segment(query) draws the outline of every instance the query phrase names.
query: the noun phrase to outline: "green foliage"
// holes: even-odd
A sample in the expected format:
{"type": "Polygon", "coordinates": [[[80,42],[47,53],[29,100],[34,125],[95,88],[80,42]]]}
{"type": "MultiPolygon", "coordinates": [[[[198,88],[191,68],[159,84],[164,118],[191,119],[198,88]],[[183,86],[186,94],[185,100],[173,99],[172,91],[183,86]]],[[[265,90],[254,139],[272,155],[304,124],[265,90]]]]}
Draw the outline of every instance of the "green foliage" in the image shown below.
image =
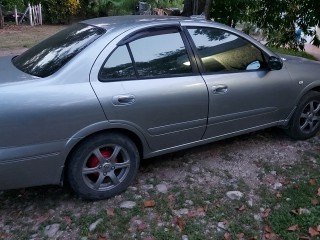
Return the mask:
{"type": "Polygon", "coordinates": [[[5,10],[9,11],[13,11],[15,7],[16,6],[19,11],[24,11],[26,9],[28,2],[29,1],[21,0],[2,0],[1,2],[0,0],[0,4],[2,4],[5,8],[5,10]]]}
{"type": "Polygon", "coordinates": [[[80,5],[77,0],[68,0],[64,1],[56,0],[43,0],[42,3],[44,11],[44,17],[47,22],[55,24],[68,23],[70,20],[72,16],[76,14],[80,7],[80,5]]]}
{"type": "Polygon", "coordinates": [[[256,10],[252,13],[251,20],[256,21],[258,28],[259,26],[263,30],[267,37],[268,44],[273,46],[293,49],[297,49],[298,45],[295,39],[295,30],[297,26],[306,34],[310,36],[315,36],[315,31],[309,28],[319,24],[320,18],[318,11],[320,7],[320,1],[316,0],[276,0],[272,1],[266,0],[259,0],[256,10]]]}
{"type": "Polygon", "coordinates": [[[215,19],[215,21],[221,22],[227,25],[235,27],[235,24],[238,22],[248,21],[250,12],[253,9],[255,9],[257,2],[256,0],[215,0],[212,5],[212,7],[210,17],[211,18],[215,19]]]}

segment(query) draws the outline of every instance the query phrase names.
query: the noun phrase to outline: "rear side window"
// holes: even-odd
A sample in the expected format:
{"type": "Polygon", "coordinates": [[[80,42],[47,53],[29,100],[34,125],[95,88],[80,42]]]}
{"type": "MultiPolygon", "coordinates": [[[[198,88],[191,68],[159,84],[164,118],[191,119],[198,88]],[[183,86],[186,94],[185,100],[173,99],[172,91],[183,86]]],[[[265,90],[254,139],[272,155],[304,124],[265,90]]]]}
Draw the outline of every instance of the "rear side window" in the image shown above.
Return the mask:
{"type": "Polygon", "coordinates": [[[112,54],[109,58],[100,72],[100,78],[105,79],[116,79],[129,78],[127,79],[135,78],[135,71],[132,63],[131,58],[127,49],[127,46],[124,45],[117,48],[112,54]]]}
{"type": "Polygon", "coordinates": [[[262,69],[266,66],[262,52],[248,41],[236,35],[219,29],[211,28],[192,28],[187,29],[192,38],[197,48],[200,57],[206,72],[213,72],[246,71],[262,69]]]}
{"type": "Polygon", "coordinates": [[[99,37],[106,32],[104,29],[84,24],[76,24],[65,29],[43,41],[19,56],[13,59],[13,64],[22,71],[35,76],[42,77],[46,77],[56,72],[75,56],[99,37]]]}
{"type": "Polygon", "coordinates": [[[110,80],[130,79],[134,76],[138,78],[167,77],[192,73],[189,57],[180,33],[178,32],[157,34],[153,32],[151,36],[149,35],[137,38],[133,38],[133,40],[128,42],[124,45],[117,48],[108,58],[104,65],[101,69],[99,75],[99,79],[103,81],[110,80]]]}

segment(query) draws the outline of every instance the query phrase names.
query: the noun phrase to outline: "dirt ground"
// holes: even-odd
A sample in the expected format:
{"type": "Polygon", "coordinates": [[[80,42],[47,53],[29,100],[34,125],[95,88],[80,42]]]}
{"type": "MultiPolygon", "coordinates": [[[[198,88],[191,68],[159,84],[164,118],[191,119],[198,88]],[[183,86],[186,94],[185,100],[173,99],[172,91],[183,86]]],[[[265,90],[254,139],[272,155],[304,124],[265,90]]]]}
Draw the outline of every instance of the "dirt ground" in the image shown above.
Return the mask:
{"type": "MultiPolygon", "coordinates": [[[[315,163],[319,157],[320,135],[306,141],[294,141],[289,138],[277,127],[229,139],[142,161],[137,179],[126,192],[111,199],[94,202],[83,201],[73,194],[67,187],[47,186],[5,191],[0,191],[0,239],[101,239],[142,239],[146,240],[159,239],[227,239],[225,233],[229,232],[233,234],[244,233],[245,237],[240,239],[264,239],[262,214],[268,206],[265,200],[266,192],[274,193],[285,184],[288,176],[298,163],[305,161],[315,163]],[[228,198],[226,194],[231,190],[244,194],[239,201],[228,198]],[[243,205],[248,211],[241,211],[243,205]]],[[[0,55],[18,54],[38,40],[24,35],[25,29],[11,28],[0,30],[0,55]],[[24,38],[31,39],[27,45],[22,44],[24,38]],[[2,40],[9,37],[10,41],[2,40]]],[[[44,38],[63,27],[40,27],[34,33],[44,38]]],[[[295,175],[290,178],[295,179],[295,175]]]]}

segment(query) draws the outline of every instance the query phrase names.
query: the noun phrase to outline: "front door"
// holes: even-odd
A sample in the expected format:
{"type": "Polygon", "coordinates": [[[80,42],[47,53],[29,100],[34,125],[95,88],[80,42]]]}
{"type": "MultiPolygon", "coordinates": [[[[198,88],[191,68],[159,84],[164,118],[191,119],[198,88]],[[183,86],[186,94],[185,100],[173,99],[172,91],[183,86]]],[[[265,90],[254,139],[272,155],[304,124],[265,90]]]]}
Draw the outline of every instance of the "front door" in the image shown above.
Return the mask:
{"type": "Polygon", "coordinates": [[[209,105],[208,128],[205,134],[204,138],[213,138],[245,132],[260,128],[277,124],[278,121],[283,120],[289,115],[291,108],[287,103],[287,99],[292,97],[293,91],[288,89],[290,77],[285,69],[274,71],[269,71],[263,52],[255,46],[249,41],[235,34],[219,29],[207,27],[188,27],[188,32],[194,43],[198,53],[199,59],[203,68],[203,78],[208,86],[209,96],[209,105]]]}

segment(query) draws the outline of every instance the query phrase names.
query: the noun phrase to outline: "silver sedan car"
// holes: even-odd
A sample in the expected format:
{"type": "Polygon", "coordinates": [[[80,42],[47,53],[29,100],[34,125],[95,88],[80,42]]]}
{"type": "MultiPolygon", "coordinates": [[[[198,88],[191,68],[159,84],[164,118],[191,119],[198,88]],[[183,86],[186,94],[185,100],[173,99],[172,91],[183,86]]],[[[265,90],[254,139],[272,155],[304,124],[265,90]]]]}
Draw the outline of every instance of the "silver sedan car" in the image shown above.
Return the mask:
{"type": "Polygon", "coordinates": [[[79,196],[86,199],[102,199],[111,197],[125,190],[133,181],[138,172],[139,160],[274,126],[282,127],[292,138],[301,140],[313,137],[320,129],[320,63],[296,57],[278,55],[241,32],[221,24],[197,19],[177,17],[127,16],[93,19],[81,22],[63,30],[18,56],[0,58],[0,190],[42,185],[68,183],[79,196]]]}

